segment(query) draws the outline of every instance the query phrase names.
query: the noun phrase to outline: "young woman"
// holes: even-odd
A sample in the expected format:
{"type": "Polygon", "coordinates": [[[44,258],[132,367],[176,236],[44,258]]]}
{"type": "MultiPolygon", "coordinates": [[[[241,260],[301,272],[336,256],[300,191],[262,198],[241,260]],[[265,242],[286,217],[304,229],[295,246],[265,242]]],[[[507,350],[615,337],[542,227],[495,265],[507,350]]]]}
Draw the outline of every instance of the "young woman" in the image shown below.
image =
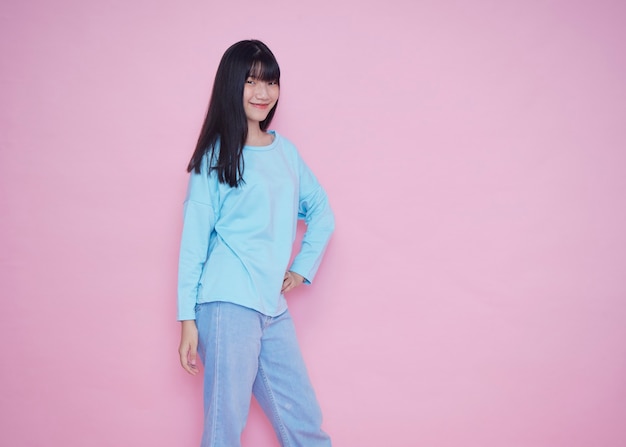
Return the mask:
{"type": "Polygon", "coordinates": [[[201,446],[240,447],[240,437],[246,422],[252,392],[270,420],[282,446],[326,447],[331,445],[329,437],[321,428],[321,412],[305,368],[284,294],[296,287],[313,280],[334,227],[334,218],[324,191],[291,142],[268,128],[277,107],[280,88],[280,71],[275,57],[266,45],[254,39],[233,44],[223,55],[217,71],[207,115],[188,169],[190,177],[185,205],[179,265],[178,313],[182,328],[179,352],[182,367],[193,376],[199,371],[196,359],[198,354],[204,366],[204,429],[201,446]],[[299,217],[307,223],[300,250],[289,265],[299,217]]]}

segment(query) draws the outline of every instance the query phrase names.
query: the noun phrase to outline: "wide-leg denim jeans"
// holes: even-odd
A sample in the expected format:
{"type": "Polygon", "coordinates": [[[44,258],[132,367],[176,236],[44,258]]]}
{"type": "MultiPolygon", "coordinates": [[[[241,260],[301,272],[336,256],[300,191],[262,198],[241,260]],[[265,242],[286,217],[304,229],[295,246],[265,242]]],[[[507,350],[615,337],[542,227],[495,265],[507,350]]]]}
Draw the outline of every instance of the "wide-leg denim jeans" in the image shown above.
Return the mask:
{"type": "Polygon", "coordinates": [[[248,308],[226,302],[212,302],[196,305],[196,322],[199,333],[199,355],[204,365],[204,428],[201,447],[241,447],[241,435],[247,419],[252,393],[270,420],[282,447],[331,447],[330,437],[321,429],[322,415],[305,367],[297,341],[293,322],[288,311],[276,317],[269,317],[248,308]]]}

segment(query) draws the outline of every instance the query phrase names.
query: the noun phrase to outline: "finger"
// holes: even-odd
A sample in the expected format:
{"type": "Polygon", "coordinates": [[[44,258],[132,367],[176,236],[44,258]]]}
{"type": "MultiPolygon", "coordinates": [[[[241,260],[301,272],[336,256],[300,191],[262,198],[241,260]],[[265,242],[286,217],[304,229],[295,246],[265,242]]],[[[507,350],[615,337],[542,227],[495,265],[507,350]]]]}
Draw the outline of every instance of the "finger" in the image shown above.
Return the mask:
{"type": "Polygon", "coordinates": [[[187,365],[187,352],[181,347],[180,351],[179,349],[180,363],[183,368],[183,369],[187,370],[188,366],[187,365]]]}
{"type": "Polygon", "coordinates": [[[282,286],[281,291],[281,293],[288,291],[289,283],[290,285],[290,279],[288,271],[285,275],[282,286]]]}
{"type": "Polygon", "coordinates": [[[186,363],[182,364],[184,370],[190,374],[192,375],[196,375],[198,371],[198,366],[189,362],[184,362],[186,363]]]}
{"type": "Polygon", "coordinates": [[[197,371],[197,352],[196,347],[192,346],[189,353],[188,358],[189,359],[188,364],[192,370],[197,371]]]}
{"type": "Polygon", "coordinates": [[[195,375],[197,372],[196,358],[195,351],[192,357],[191,353],[191,347],[187,346],[185,350],[181,348],[180,355],[180,363],[184,370],[190,374],[195,375]]]}
{"type": "Polygon", "coordinates": [[[196,365],[194,364],[195,365],[188,364],[185,368],[186,371],[190,374],[195,376],[198,372],[198,369],[196,365]]]}

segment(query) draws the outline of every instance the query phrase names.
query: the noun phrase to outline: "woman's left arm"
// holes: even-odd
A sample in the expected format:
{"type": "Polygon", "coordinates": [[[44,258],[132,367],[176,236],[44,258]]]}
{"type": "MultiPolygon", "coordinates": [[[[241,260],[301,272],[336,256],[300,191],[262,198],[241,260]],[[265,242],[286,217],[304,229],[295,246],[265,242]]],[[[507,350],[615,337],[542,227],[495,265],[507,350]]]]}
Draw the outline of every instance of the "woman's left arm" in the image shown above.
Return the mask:
{"type": "Polygon", "coordinates": [[[308,283],[312,282],[321,262],[324,253],[335,227],[334,215],[329,203],[326,193],[312,172],[299,156],[299,204],[298,217],[305,220],[307,227],[302,239],[302,245],[291,266],[290,272],[295,273],[303,278],[303,282],[308,283]]]}

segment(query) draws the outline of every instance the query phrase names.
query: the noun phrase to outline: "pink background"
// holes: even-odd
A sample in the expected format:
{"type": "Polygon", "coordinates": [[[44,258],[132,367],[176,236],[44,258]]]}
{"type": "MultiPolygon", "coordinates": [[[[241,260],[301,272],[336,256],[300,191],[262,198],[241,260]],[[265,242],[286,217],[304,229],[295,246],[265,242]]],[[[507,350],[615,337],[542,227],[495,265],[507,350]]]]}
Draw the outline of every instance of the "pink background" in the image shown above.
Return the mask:
{"type": "MultiPolygon", "coordinates": [[[[95,0],[3,1],[0,13],[0,294],[1,393],[0,445],[23,446],[197,446],[201,427],[201,380],[184,374],[177,360],[179,325],[175,320],[176,265],[188,161],[203,118],[215,69],[223,51],[238,39],[261,38],[275,51],[283,71],[281,103],[273,127],[293,140],[328,191],[337,216],[337,229],[315,285],[295,291],[289,299],[305,356],[324,411],[325,425],[337,447],[423,446],[436,447],[623,447],[626,443],[626,6],[621,0],[538,1],[412,1],[222,2],[158,0],[95,0]]],[[[266,447],[278,445],[267,422],[254,403],[243,445],[266,447]]]]}

